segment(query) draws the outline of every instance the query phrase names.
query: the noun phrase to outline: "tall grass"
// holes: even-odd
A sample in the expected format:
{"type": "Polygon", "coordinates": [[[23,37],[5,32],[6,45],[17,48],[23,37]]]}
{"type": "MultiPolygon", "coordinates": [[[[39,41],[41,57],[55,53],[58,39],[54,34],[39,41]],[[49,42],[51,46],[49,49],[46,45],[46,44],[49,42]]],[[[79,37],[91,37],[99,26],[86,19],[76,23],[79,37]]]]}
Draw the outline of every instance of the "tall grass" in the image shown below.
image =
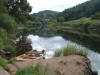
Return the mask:
{"type": "Polygon", "coordinates": [[[17,72],[16,71],[16,75],[49,75],[47,73],[48,69],[48,65],[43,68],[42,64],[40,63],[38,63],[35,67],[31,66],[32,67],[27,67],[17,72]]]}
{"type": "Polygon", "coordinates": [[[77,47],[77,45],[68,45],[68,46],[63,49],[64,50],[59,50],[55,51],[54,57],[57,57],[63,55],[63,56],[74,55],[72,54],[76,55],[87,56],[88,54],[87,49],[85,49],[77,47]]]}
{"type": "Polygon", "coordinates": [[[54,56],[54,57],[58,57],[62,55],[62,50],[56,50],[54,56]]]}
{"type": "Polygon", "coordinates": [[[8,60],[9,65],[10,64],[17,62],[16,58],[14,57],[8,60]]]}
{"type": "Polygon", "coordinates": [[[0,66],[2,66],[5,70],[10,71],[10,67],[9,69],[8,64],[0,55],[0,66]]]}

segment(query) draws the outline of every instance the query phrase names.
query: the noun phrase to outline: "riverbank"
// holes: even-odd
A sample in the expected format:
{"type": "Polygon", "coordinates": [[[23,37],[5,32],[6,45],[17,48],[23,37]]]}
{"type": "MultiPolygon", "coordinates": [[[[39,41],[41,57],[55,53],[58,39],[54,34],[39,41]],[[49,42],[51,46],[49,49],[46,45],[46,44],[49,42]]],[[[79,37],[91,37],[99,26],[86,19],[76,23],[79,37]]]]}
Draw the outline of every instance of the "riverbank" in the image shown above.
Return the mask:
{"type": "Polygon", "coordinates": [[[100,49],[99,45],[100,43],[100,37],[99,33],[100,35],[99,29],[100,31],[100,19],[85,18],[79,18],[81,19],[74,20],[63,22],[51,21],[49,22],[49,26],[52,30],[65,38],[65,39],[70,40],[77,43],[85,46],[86,47],[90,48],[91,50],[95,50],[95,51],[100,53],[99,49],[100,49]]]}
{"type": "Polygon", "coordinates": [[[33,66],[34,66],[38,63],[42,63],[43,67],[44,66],[48,65],[48,75],[50,74],[51,75],[98,75],[96,74],[95,74],[92,72],[89,59],[85,57],[77,55],[68,55],[70,56],[56,57],[51,59],[41,60],[32,61],[22,62],[17,62],[13,64],[9,64],[9,66],[11,70],[12,75],[13,75],[18,71],[26,67],[33,66]]]}
{"type": "Polygon", "coordinates": [[[79,44],[84,45],[84,46],[89,48],[90,49],[96,51],[94,52],[99,52],[100,54],[99,48],[100,50],[99,46],[100,42],[100,36],[94,35],[89,35],[76,32],[74,32],[66,30],[62,31],[64,30],[60,31],[62,30],[58,31],[60,30],[57,31],[59,35],[63,36],[65,39],[70,40],[79,44]]]}

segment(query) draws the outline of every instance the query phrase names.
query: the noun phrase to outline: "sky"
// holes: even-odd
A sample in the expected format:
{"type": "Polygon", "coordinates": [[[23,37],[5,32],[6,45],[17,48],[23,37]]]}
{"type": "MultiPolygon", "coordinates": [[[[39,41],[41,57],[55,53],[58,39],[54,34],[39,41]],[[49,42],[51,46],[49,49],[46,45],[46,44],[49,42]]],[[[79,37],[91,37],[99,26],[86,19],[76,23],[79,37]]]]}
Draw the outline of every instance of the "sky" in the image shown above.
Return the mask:
{"type": "Polygon", "coordinates": [[[63,10],[74,6],[84,2],[88,0],[28,0],[28,2],[32,7],[32,12],[30,13],[36,13],[40,11],[47,10],[60,11],[60,12],[63,11],[63,10]]]}

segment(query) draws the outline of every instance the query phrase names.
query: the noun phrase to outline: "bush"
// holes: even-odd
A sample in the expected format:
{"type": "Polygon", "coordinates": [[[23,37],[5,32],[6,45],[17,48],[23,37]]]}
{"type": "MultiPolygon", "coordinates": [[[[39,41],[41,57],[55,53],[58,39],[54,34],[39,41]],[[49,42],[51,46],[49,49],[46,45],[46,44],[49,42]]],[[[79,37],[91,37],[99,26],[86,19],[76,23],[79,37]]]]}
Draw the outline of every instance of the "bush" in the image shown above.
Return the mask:
{"type": "Polygon", "coordinates": [[[9,44],[10,45],[6,45],[4,50],[7,51],[15,51],[16,49],[14,46],[9,44]]]}
{"type": "Polygon", "coordinates": [[[76,46],[70,45],[68,45],[68,46],[64,48],[63,53],[64,56],[75,54],[76,54],[77,49],[76,46]]]}
{"type": "Polygon", "coordinates": [[[1,28],[0,29],[0,38],[2,38],[2,40],[5,44],[5,42],[7,38],[7,34],[5,30],[1,28]]]}
{"type": "Polygon", "coordinates": [[[63,49],[64,50],[59,50],[55,51],[54,57],[62,56],[60,55],[62,54],[64,56],[73,55],[73,54],[77,55],[86,56],[88,55],[87,49],[78,48],[77,45],[68,45],[68,46],[63,49]]]}
{"type": "Polygon", "coordinates": [[[8,63],[11,63],[9,64],[16,62],[17,61],[15,57],[13,59],[12,57],[9,61],[8,59],[8,63]]]}
{"type": "Polygon", "coordinates": [[[7,64],[8,64],[0,55],[0,66],[2,66],[5,70],[10,71],[10,69],[7,64]]]}
{"type": "Polygon", "coordinates": [[[0,14],[0,27],[4,28],[5,29],[9,32],[13,32],[14,31],[16,27],[16,23],[14,19],[10,16],[7,14],[0,14]]]}
{"type": "Polygon", "coordinates": [[[0,51],[4,49],[4,43],[1,37],[0,39],[0,51]]]}
{"type": "Polygon", "coordinates": [[[56,51],[55,52],[54,57],[58,57],[61,56],[62,52],[62,50],[58,50],[56,51]]]}
{"type": "Polygon", "coordinates": [[[33,66],[25,68],[17,72],[16,71],[16,75],[49,75],[47,74],[48,66],[46,66],[43,70],[43,67],[41,63],[38,63],[35,67],[31,67],[33,66]]]}
{"type": "Polygon", "coordinates": [[[93,15],[92,16],[93,19],[100,19],[100,12],[98,12],[93,15]]]}

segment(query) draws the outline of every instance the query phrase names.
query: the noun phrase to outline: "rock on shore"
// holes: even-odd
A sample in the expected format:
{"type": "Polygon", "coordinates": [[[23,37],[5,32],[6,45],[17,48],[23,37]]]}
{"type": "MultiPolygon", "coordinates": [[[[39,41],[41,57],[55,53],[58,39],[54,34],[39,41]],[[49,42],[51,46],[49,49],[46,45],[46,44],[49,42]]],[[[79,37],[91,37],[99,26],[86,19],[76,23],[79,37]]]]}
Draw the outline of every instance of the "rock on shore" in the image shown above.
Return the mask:
{"type": "MultiPolygon", "coordinates": [[[[97,75],[97,74],[92,72],[89,59],[85,57],[77,55],[69,55],[71,56],[56,57],[51,59],[41,60],[42,65],[46,66],[44,65],[48,64],[48,68],[49,72],[48,71],[49,74],[47,75],[51,74],[49,75],[97,75]]],[[[33,65],[35,65],[39,62],[41,61],[39,60],[35,60],[37,61],[33,61],[21,62],[17,62],[13,64],[9,64],[9,65],[11,69],[12,74],[14,75],[16,71],[17,71],[24,68],[25,67],[33,65]]]]}
{"type": "Polygon", "coordinates": [[[5,71],[0,65],[0,75],[11,75],[6,71],[5,71]]]}

